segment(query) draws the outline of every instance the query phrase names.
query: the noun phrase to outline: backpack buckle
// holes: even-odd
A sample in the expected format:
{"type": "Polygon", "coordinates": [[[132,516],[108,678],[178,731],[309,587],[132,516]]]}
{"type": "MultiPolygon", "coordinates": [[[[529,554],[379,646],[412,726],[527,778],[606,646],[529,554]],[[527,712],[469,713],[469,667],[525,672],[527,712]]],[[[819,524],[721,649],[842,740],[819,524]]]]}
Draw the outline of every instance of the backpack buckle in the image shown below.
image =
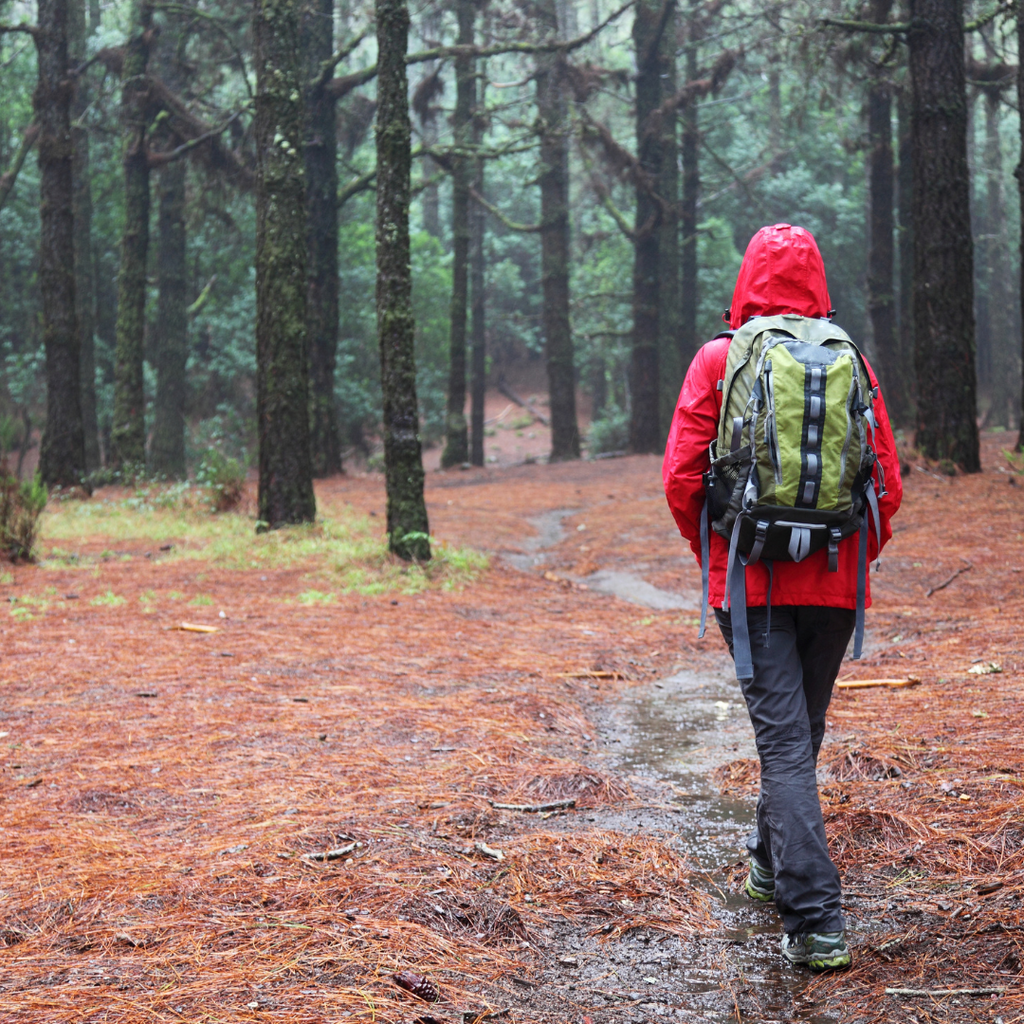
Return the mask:
{"type": "Polygon", "coordinates": [[[841,530],[837,527],[830,527],[829,532],[828,555],[828,572],[838,572],[838,546],[841,539],[841,530]]]}

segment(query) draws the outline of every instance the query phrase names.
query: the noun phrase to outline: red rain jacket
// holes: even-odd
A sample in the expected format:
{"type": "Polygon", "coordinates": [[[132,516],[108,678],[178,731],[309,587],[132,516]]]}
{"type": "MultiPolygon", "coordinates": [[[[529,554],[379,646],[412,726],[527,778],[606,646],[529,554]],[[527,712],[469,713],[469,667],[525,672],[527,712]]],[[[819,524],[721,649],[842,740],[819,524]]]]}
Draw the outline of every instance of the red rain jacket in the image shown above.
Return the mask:
{"type": "MultiPolygon", "coordinates": [[[[699,520],[704,501],[703,473],[709,468],[709,444],[717,435],[723,396],[717,386],[724,377],[730,338],[715,338],[700,349],[687,372],[670,431],[663,466],[663,481],[669,505],[680,531],[700,562],[699,520]]],[[[730,324],[734,330],[754,316],[792,313],[812,317],[826,316],[831,310],[823,263],[813,236],[803,228],[780,224],[761,229],[749,243],[737,280],[730,312],[730,324]]],[[[840,542],[838,572],[828,573],[827,549],[821,549],[800,562],[774,561],[771,597],[772,605],[808,605],[856,608],[858,537],[854,535],[840,542]]],[[[879,497],[883,546],[893,534],[889,522],[901,504],[902,490],[896,446],[881,393],[873,405],[876,419],[875,450],[884,475],[887,494],[879,497]]],[[[709,605],[722,607],[725,599],[728,541],[711,530],[709,605]]],[[[747,604],[752,607],[767,604],[769,574],[766,565],[759,563],[746,567],[747,604]]],[[[869,532],[869,558],[877,558],[878,548],[873,523],[869,532]]],[[[872,386],[878,381],[869,367],[872,386]]]]}

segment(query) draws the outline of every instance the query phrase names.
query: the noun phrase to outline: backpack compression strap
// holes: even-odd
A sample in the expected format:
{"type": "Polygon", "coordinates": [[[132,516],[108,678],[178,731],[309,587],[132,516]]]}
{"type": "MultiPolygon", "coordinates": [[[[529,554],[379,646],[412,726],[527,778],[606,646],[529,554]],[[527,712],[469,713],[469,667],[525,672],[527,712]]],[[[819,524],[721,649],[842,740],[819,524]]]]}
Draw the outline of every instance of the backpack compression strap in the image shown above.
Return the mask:
{"type": "Polygon", "coordinates": [[[701,569],[702,585],[702,604],[698,639],[702,639],[705,635],[707,614],[709,602],[709,570],[710,556],[709,533],[709,500],[706,496],[700,518],[701,569]]]}

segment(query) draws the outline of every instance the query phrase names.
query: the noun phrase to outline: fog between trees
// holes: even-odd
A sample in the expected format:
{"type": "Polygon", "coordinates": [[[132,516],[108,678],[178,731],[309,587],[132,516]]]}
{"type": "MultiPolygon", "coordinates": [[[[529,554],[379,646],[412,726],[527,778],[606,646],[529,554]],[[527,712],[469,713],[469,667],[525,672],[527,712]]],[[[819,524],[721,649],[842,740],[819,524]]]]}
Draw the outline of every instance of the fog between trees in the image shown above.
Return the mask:
{"type": "Polygon", "coordinates": [[[511,390],[524,364],[545,367],[554,460],[618,450],[657,452],[663,444],[684,372],[697,347],[719,330],[746,241],[761,225],[783,220],[810,228],[824,255],[837,320],[864,349],[881,377],[893,417],[929,458],[975,470],[978,425],[1019,430],[1021,390],[1018,31],[1014,9],[1004,3],[933,0],[766,4],[735,0],[452,0],[448,3],[261,0],[254,4],[45,0],[0,5],[0,342],[3,352],[1,441],[12,467],[26,472],[38,453],[42,477],[54,485],[145,472],[176,478],[195,471],[213,449],[260,469],[260,519],[270,527],[313,517],[312,477],[385,456],[392,547],[404,556],[427,557],[420,446],[443,446],[442,465],[486,461],[485,387],[511,390]]]}

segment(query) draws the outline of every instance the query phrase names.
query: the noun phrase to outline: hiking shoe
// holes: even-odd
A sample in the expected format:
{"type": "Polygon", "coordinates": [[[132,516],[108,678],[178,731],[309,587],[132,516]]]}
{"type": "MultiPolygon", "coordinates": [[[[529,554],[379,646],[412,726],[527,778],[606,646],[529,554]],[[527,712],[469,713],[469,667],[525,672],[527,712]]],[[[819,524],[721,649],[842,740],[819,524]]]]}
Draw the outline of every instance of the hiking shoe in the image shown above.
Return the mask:
{"type": "Polygon", "coordinates": [[[764,867],[755,858],[751,857],[749,872],[745,882],[745,893],[749,898],[763,902],[771,902],[775,895],[775,885],[773,873],[770,869],[764,867]]]}
{"type": "Polygon", "coordinates": [[[827,971],[848,968],[852,962],[852,957],[845,940],[845,931],[817,933],[813,932],[797,933],[788,933],[783,937],[781,950],[784,957],[793,964],[807,966],[813,971],[827,971]]]}

